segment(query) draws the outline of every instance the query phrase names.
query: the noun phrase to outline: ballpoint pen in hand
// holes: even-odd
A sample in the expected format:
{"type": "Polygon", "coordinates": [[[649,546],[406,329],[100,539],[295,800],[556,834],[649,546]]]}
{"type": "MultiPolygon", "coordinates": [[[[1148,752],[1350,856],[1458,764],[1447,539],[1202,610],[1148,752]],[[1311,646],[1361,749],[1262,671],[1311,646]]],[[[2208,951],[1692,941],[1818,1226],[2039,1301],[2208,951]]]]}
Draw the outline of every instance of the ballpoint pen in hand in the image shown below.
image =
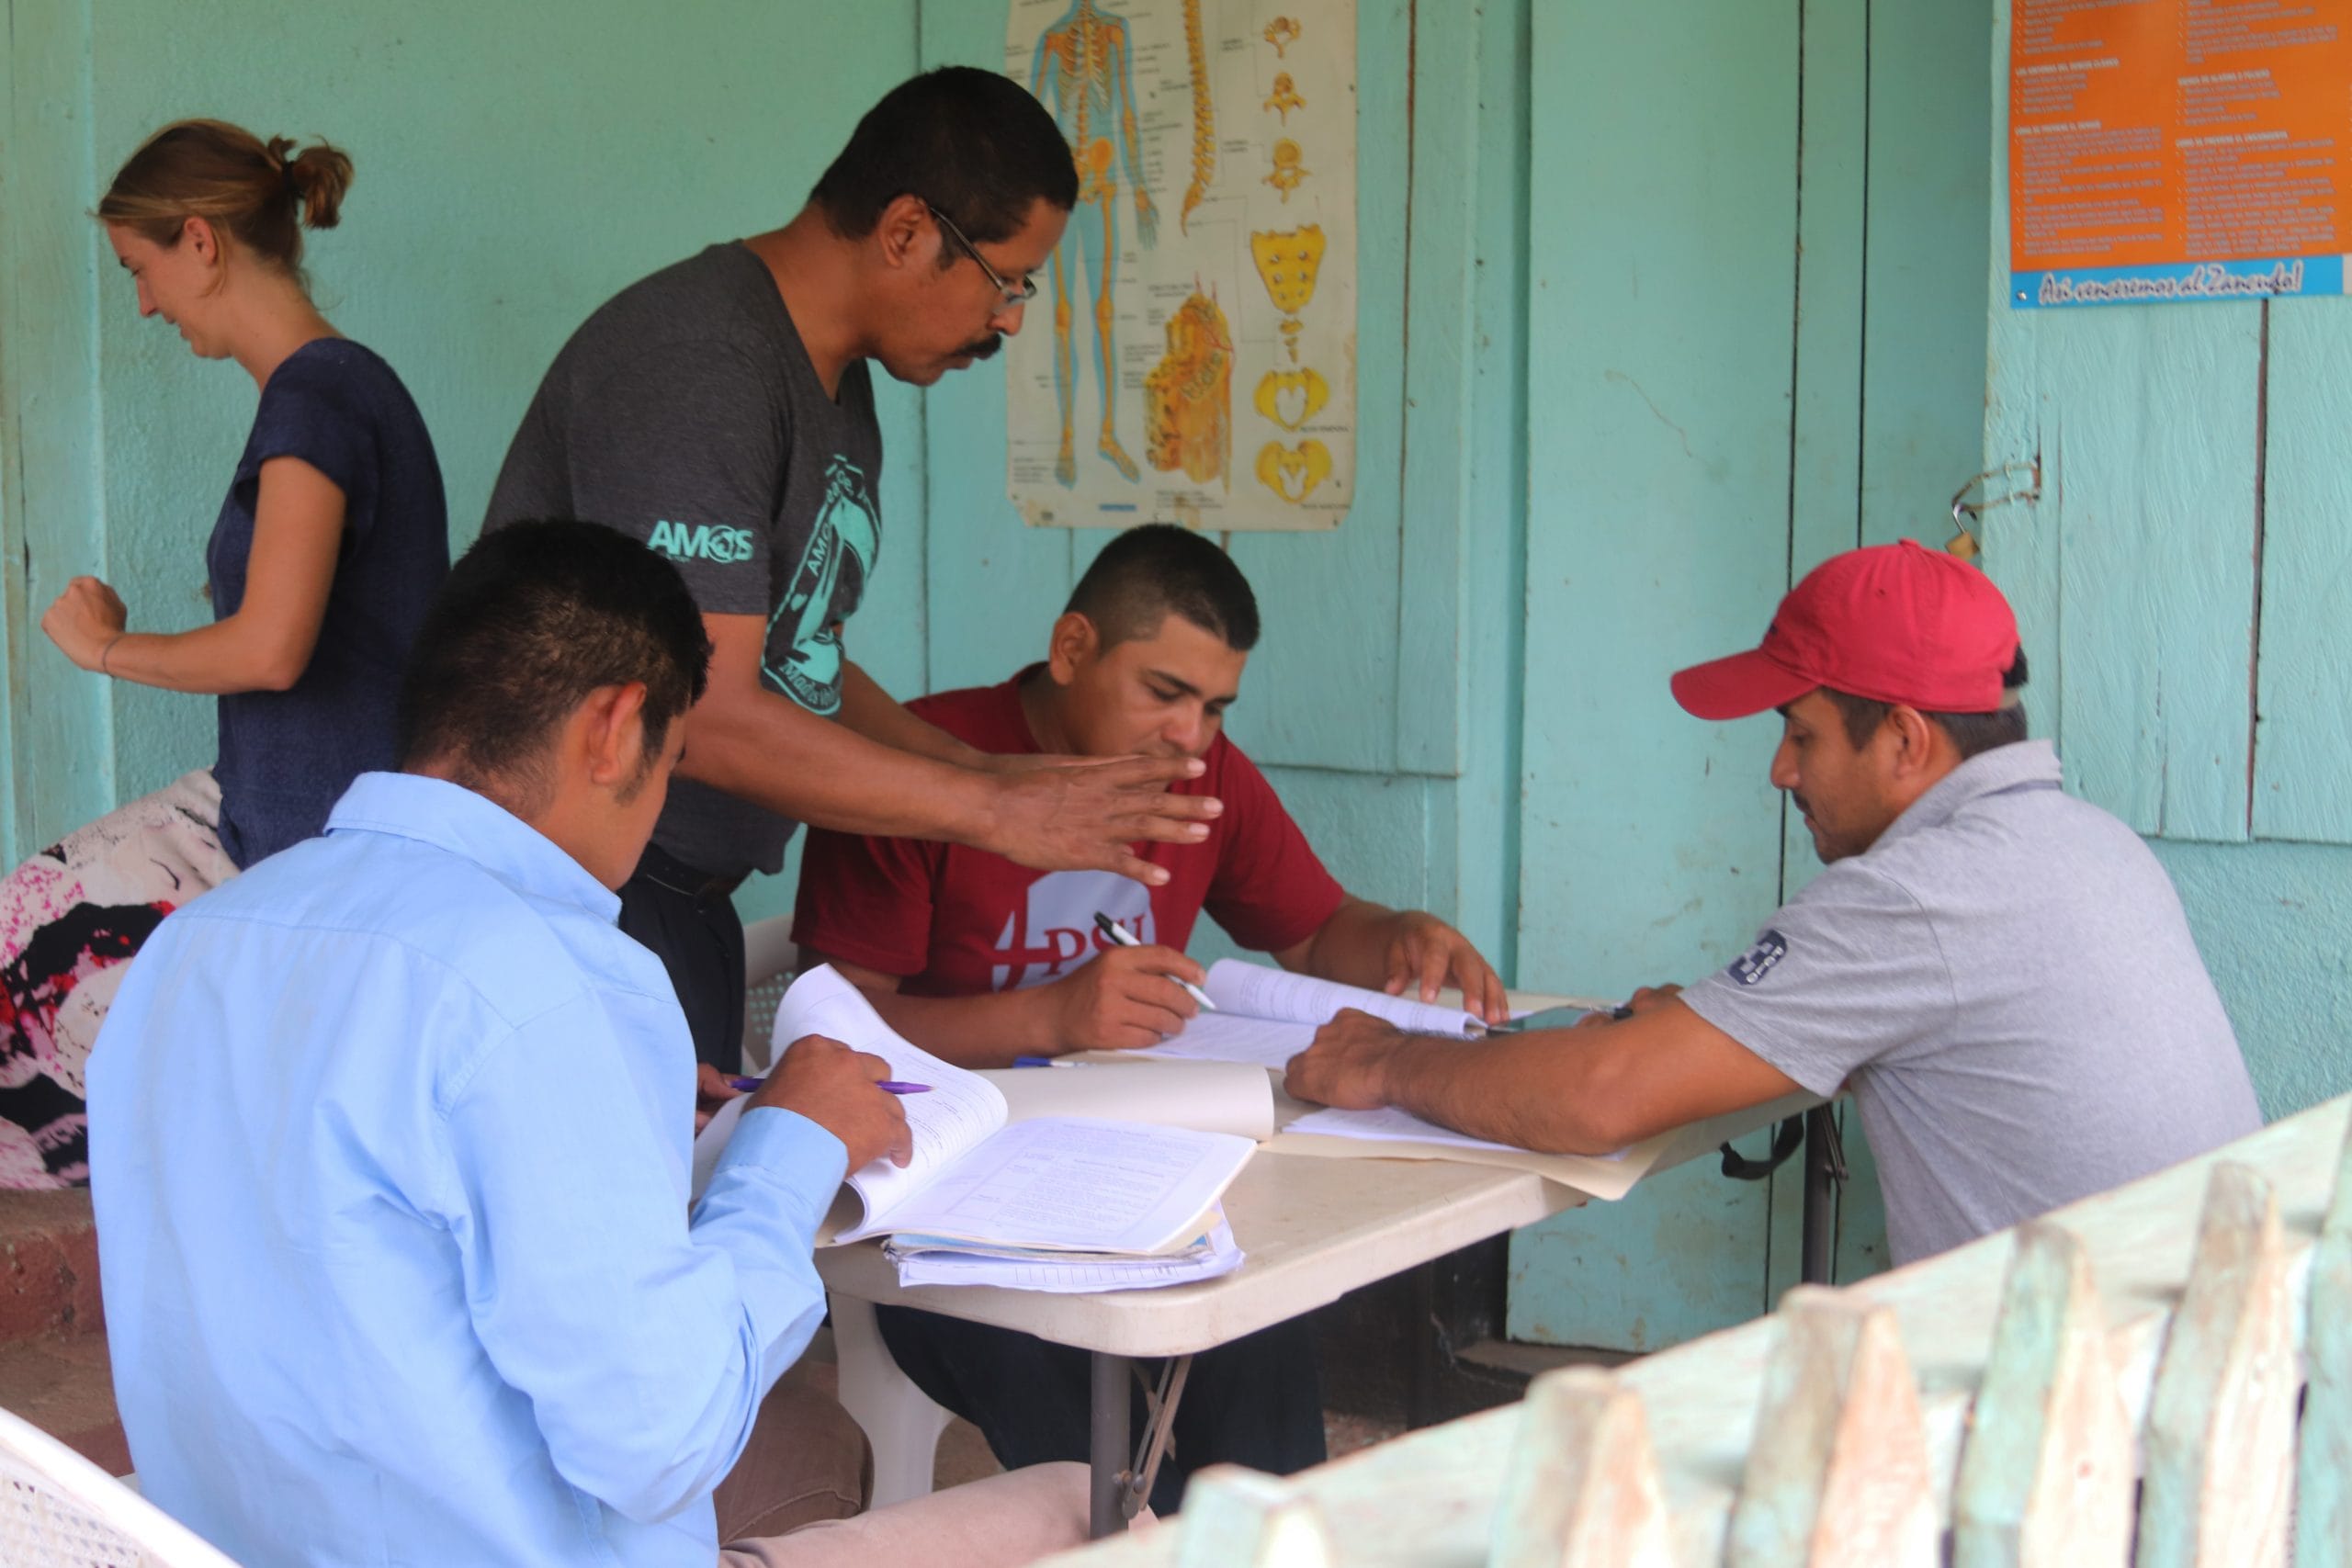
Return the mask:
{"type": "MultiPolygon", "coordinates": [[[[1108,940],[1120,946],[1135,947],[1143,945],[1137,938],[1105,914],[1099,911],[1093,916],[1098,928],[1108,940]]],[[[1206,1011],[1218,1011],[1216,1005],[1203,989],[1191,982],[1176,976],[1170,976],[1206,1011]]]]}

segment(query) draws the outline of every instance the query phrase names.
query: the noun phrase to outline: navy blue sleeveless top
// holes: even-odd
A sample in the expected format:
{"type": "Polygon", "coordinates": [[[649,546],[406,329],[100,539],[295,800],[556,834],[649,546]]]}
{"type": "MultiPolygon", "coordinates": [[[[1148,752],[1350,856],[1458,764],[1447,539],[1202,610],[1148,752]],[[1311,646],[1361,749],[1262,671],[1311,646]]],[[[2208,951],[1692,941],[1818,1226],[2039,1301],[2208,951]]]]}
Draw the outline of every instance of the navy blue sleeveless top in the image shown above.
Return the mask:
{"type": "Polygon", "coordinates": [[[446,504],[439,467],[421,414],[394,371],[372,351],[347,340],[326,337],[303,345],[277,368],[263,389],[254,423],[208,546],[207,558],[215,618],[234,615],[244,597],[262,465],[275,457],[296,457],[339,486],[345,500],[344,537],[316,648],[301,677],[288,691],[232,694],[219,698],[217,778],[222,792],[221,847],[241,868],[322,829],[330,808],[358,773],[395,766],[395,713],[401,670],[422,619],[448,567],[446,504]]]}

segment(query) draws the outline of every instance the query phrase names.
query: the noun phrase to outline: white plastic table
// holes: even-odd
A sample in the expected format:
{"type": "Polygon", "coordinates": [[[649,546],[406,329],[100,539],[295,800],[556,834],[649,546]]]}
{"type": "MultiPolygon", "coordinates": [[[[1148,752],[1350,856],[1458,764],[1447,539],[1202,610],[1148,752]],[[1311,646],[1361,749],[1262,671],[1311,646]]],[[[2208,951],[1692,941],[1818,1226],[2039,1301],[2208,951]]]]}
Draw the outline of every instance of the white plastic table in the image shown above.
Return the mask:
{"type": "MultiPolygon", "coordinates": [[[[891,1363],[873,1325],[872,1304],[904,1305],[1025,1332],[1093,1353],[1091,1454],[1094,1530],[1098,1537],[1124,1525],[1118,1503],[1120,1472],[1128,1466],[1130,1360],[1193,1355],[1311,1311],[1351,1291],[1586,1201],[1585,1194],[1532,1173],[1451,1160],[1337,1158],[1260,1151],[1226,1193],[1225,1211],[1248,1260],[1238,1272],[1220,1279],[1163,1289],[1085,1295],[1058,1295],[991,1287],[938,1286],[901,1289],[878,1241],[820,1250],[816,1263],[832,1298],[842,1403],[869,1436],[876,1456],[876,1506],[930,1490],[931,1448],[945,1420],[891,1363]],[[927,1413],[916,1422],[917,1442],[908,1440],[910,1413],[927,1413]]],[[[1651,1169],[1680,1163],[1790,1112],[1778,1102],[1686,1127],[1651,1169]]],[[[1513,996],[1516,1007],[1543,1007],[1558,998],[1513,996]]]]}

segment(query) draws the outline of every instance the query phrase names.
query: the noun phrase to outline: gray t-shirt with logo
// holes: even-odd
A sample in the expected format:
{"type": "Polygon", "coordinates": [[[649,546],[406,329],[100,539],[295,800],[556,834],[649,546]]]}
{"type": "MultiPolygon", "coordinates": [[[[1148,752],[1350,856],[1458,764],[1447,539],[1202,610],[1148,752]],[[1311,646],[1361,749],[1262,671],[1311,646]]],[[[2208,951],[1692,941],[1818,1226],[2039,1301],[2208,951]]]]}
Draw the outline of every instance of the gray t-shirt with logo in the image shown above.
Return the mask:
{"type": "MultiPolygon", "coordinates": [[[[843,683],[843,624],[855,611],[878,557],[881,440],[866,365],[854,362],[828,398],[766,265],[740,242],[714,245],[619,292],[579,327],[548,370],[510,447],[489,505],[486,529],[524,519],[557,517],[598,522],[632,535],[676,564],[705,613],[763,615],[768,622],[762,676],[769,686],[821,716],[838,713],[843,683]]],[[[718,876],[779,869],[795,822],[703,784],[674,782],[653,840],[681,861],[718,876]]]]}
{"type": "Polygon", "coordinates": [[[2059,760],[2046,740],[1999,747],[1965,762],[1909,808],[1866,853],[1833,863],[1776,914],[1747,954],[1682,995],[1699,1015],[1815,1094],[1850,1084],[1881,1176],[1894,1262],[1933,1254],[2197,1155],[2257,1129],[2262,1121],[2238,1046],[2167,877],[2145,844],[2118,818],[2062,793],[2059,760]]]}

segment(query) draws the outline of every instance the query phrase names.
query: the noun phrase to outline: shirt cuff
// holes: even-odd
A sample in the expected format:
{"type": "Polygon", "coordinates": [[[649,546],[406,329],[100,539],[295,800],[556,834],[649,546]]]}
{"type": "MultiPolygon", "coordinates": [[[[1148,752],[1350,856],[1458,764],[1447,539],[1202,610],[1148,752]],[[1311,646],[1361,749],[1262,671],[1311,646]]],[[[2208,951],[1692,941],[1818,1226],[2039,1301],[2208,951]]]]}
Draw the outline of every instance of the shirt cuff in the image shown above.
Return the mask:
{"type": "Polygon", "coordinates": [[[745,1111],[720,1157],[712,1176],[749,1168],[763,1170],[789,1188],[819,1193],[827,1203],[846,1176],[846,1147],[839,1138],[801,1113],[781,1107],[768,1106],[745,1111]]]}

